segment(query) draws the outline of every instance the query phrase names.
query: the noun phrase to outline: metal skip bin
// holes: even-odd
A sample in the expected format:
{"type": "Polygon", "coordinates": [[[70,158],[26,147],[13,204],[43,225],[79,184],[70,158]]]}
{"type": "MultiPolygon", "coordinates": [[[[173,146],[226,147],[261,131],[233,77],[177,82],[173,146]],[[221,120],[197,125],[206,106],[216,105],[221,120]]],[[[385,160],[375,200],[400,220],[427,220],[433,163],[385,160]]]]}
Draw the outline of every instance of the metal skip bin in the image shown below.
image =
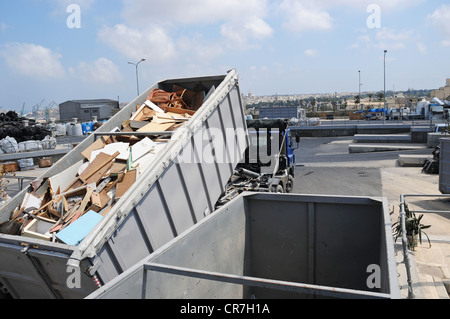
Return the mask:
{"type": "Polygon", "coordinates": [[[439,191],[443,194],[450,194],[450,138],[441,138],[440,141],[439,175],[439,191]]]}
{"type": "Polygon", "coordinates": [[[195,226],[188,232],[165,245],[89,296],[88,299],[211,299],[338,298],[369,298],[392,299],[400,298],[400,294],[388,208],[385,198],[342,197],[288,194],[256,193],[243,193],[195,226]]]}
{"type": "MultiPolygon", "coordinates": [[[[102,285],[108,282],[150,254],[189,229],[213,212],[215,203],[220,196],[234,168],[243,156],[248,144],[248,134],[238,81],[238,74],[234,69],[223,75],[173,79],[158,82],[133,101],[49,169],[40,179],[49,178],[71,169],[84,159],[81,154],[100,136],[111,134],[134,114],[139,107],[145,103],[150,92],[157,89],[169,91],[175,86],[198,92],[204,92],[203,102],[194,115],[173,133],[165,146],[149,161],[137,180],[120,198],[107,214],[77,246],[41,240],[29,237],[0,234],[0,292],[6,292],[14,298],[84,298],[102,285]],[[68,288],[67,282],[72,277],[77,285],[68,288]]],[[[8,220],[14,211],[23,201],[28,191],[24,189],[0,210],[0,224],[8,220]]]]}

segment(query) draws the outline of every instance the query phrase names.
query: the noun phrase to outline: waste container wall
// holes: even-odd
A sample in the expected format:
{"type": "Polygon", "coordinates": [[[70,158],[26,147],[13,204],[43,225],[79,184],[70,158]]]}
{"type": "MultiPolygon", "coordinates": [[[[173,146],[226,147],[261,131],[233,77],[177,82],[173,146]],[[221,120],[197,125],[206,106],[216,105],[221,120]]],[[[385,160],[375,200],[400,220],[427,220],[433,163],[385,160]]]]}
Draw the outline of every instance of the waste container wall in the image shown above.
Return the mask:
{"type": "Polygon", "coordinates": [[[450,194],[450,138],[440,138],[440,147],[439,170],[439,191],[443,194],[450,194]]]}
{"type": "Polygon", "coordinates": [[[390,220],[386,200],[381,198],[347,197],[264,193],[254,194],[246,193],[237,197],[183,235],[173,240],[89,296],[90,299],[129,298],[133,299],[150,298],[202,299],[207,298],[230,299],[323,298],[400,298],[390,220]]]}
{"type": "MultiPolygon", "coordinates": [[[[214,204],[220,196],[235,166],[242,158],[248,143],[248,135],[238,80],[238,74],[234,69],[225,75],[175,79],[158,82],[137,98],[99,128],[96,133],[105,133],[110,132],[121,126],[122,122],[128,120],[137,107],[145,102],[150,91],[156,88],[168,90],[175,84],[191,90],[200,85],[207,93],[204,103],[190,120],[177,130],[163,150],[157,154],[137,182],[133,184],[112,209],[79,245],[75,247],[26,238],[22,236],[11,236],[0,233],[0,243],[16,246],[16,254],[20,253],[23,243],[34,246],[33,253],[40,255],[40,274],[45,277],[57,274],[58,278],[46,281],[47,289],[58,291],[57,297],[70,298],[83,297],[83,293],[63,294],[58,290],[65,290],[68,266],[79,271],[83,282],[88,278],[92,283],[94,278],[101,284],[106,283],[145,257],[208,216],[214,209],[214,204]],[[58,266],[48,270],[46,265],[52,261],[45,259],[55,251],[55,246],[64,249],[65,253],[59,260],[58,266]]],[[[14,287],[16,292],[13,297],[41,297],[39,289],[34,290],[32,286],[23,285],[20,277],[27,276],[29,282],[39,283],[40,278],[22,270],[18,267],[14,270],[15,263],[13,258],[5,260],[6,248],[0,245],[0,285],[14,287]]],[[[69,168],[83,159],[81,152],[94,142],[95,137],[91,135],[54,165],[42,178],[51,177],[69,168]]],[[[12,212],[23,200],[28,189],[25,189],[0,210],[0,223],[8,220],[12,212]]],[[[82,285],[81,290],[85,292],[84,297],[93,291],[92,285],[82,285]]]]}

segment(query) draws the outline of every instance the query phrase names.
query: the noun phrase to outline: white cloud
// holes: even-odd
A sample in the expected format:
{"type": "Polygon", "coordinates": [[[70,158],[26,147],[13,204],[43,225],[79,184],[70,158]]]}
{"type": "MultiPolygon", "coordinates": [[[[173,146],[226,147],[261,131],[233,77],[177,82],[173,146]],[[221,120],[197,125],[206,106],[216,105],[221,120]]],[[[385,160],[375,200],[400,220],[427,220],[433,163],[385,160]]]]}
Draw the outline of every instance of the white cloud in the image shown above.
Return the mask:
{"type": "Polygon", "coordinates": [[[91,63],[85,62],[80,62],[77,68],[70,68],[69,71],[71,74],[80,78],[87,82],[103,83],[110,84],[118,82],[122,79],[119,69],[113,62],[108,59],[102,57],[96,60],[91,63]]]}
{"type": "Polygon", "coordinates": [[[450,5],[443,5],[437,9],[431,14],[428,17],[439,32],[446,38],[443,43],[443,44],[450,41],[450,5]]]}
{"type": "Polygon", "coordinates": [[[39,78],[59,78],[65,76],[65,71],[60,61],[62,57],[60,54],[52,52],[51,50],[42,46],[28,43],[9,43],[1,47],[0,54],[4,58],[7,65],[14,71],[22,75],[39,78]]]}
{"type": "Polygon", "coordinates": [[[182,52],[183,55],[189,59],[192,58],[193,60],[200,61],[211,60],[219,56],[224,53],[223,45],[219,42],[207,42],[201,34],[196,34],[188,37],[186,36],[180,38],[176,40],[176,47],[178,52],[182,52]]]}
{"type": "MultiPolygon", "coordinates": [[[[412,30],[405,30],[399,31],[394,29],[388,28],[381,28],[375,33],[375,37],[372,41],[370,36],[366,34],[361,35],[357,38],[357,42],[350,47],[353,49],[363,48],[361,49],[373,49],[400,50],[405,48],[409,45],[414,44],[412,43],[414,31],[412,30]]],[[[422,53],[427,49],[424,44],[419,42],[415,44],[422,53]]]]}
{"type": "Polygon", "coordinates": [[[410,30],[399,32],[393,29],[387,28],[382,28],[377,32],[376,37],[378,40],[399,41],[404,41],[409,40],[412,33],[412,31],[410,30]]]}
{"type": "Polygon", "coordinates": [[[102,28],[98,34],[98,36],[101,40],[115,49],[127,58],[137,60],[144,58],[150,61],[158,62],[169,59],[175,56],[175,46],[173,41],[163,29],[159,27],[149,27],[142,29],[132,28],[122,24],[118,24],[111,28],[106,26],[102,28]]]}
{"type": "Polygon", "coordinates": [[[369,5],[379,5],[381,14],[395,10],[401,10],[424,2],[425,0],[341,0],[280,0],[279,11],[284,17],[286,21],[283,25],[286,29],[295,32],[302,32],[312,30],[328,30],[333,28],[335,20],[330,13],[330,10],[339,7],[346,7],[355,10],[361,11],[361,14],[368,14],[366,11],[369,5]]]}
{"type": "Polygon", "coordinates": [[[374,43],[373,45],[375,48],[391,50],[398,50],[403,49],[407,47],[407,43],[411,40],[411,36],[414,32],[411,30],[398,31],[393,29],[387,28],[381,28],[376,34],[376,38],[378,42],[374,43]]]}
{"type": "Polygon", "coordinates": [[[167,0],[158,2],[156,6],[154,2],[146,0],[123,0],[124,4],[124,15],[129,23],[137,23],[141,26],[151,23],[156,23],[160,25],[174,25],[179,24],[200,25],[222,23],[232,20],[245,20],[249,17],[262,17],[266,14],[268,5],[267,0],[202,0],[193,0],[189,1],[183,0],[167,0]]]}
{"type": "Polygon", "coordinates": [[[253,18],[248,20],[243,23],[234,21],[229,23],[226,23],[221,26],[221,35],[228,41],[228,45],[230,48],[241,49],[246,49],[250,46],[248,42],[252,39],[263,39],[272,35],[274,30],[263,20],[258,18],[253,18]]]}
{"type": "Polygon", "coordinates": [[[450,40],[443,40],[441,43],[442,45],[448,47],[446,46],[450,46],[450,40]]]}
{"type": "Polygon", "coordinates": [[[96,0],[49,0],[55,3],[61,8],[65,9],[68,6],[72,4],[76,4],[80,6],[81,9],[89,9],[93,4],[96,0]]]}
{"type": "MultiPolygon", "coordinates": [[[[187,26],[196,26],[205,27],[202,35],[207,35],[218,31],[225,41],[222,45],[226,45],[231,49],[247,49],[252,47],[252,42],[256,40],[262,40],[273,35],[273,30],[269,24],[264,20],[268,12],[268,0],[229,0],[225,1],[219,0],[193,0],[189,1],[181,0],[169,0],[159,2],[157,6],[152,2],[144,0],[124,0],[124,8],[123,15],[126,20],[126,24],[139,29],[146,28],[150,25],[158,26],[161,30],[174,34],[181,30],[187,26]]],[[[211,40],[204,38],[206,43],[211,40]]],[[[200,46],[205,46],[205,44],[200,44],[200,46]]],[[[174,39],[173,42],[179,42],[174,39]]]]}
{"type": "Polygon", "coordinates": [[[416,44],[418,49],[420,53],[425,54],[427,53],[427,47],[421,42],[417,43],[416,44]]]}
{"type": "Polygon", "coordinates": [[[280,8],[286,17],[286,21],[283,25],[284,28],[294,32],[302,32],[308,30],[328,30],[332,28],[333,24],[333,20],[329,13],[322,9],[319,5],[308,2],[305,3],[293,0],[285,0],[280,4],[280,8]]]}
{"type": "Polygon", "coordinates": [[[312,49],[308,49],[304,51],[305,55],[309,56],[310,57],[315,57],[319,55],[319,52],[316,50],[312,49]]]}
{"type": "Polygon", "coordinates": [[[375,4],[379,6],[383,10],[389,11],[397,9],[403,9],[407,7],[414,6],[418,4],[422,3],[426,0],[376,0],[378,1],[370,0],[302,0],[301,3],[314,3],[315,6],[320,7],[326,9],[339,6],[346,6],[358,10],[364,10],[370,5],[375,4]]]}
{"type": "Polygon", "coordinates": [[[7,31],[8,29],[12,28],[12,27],[4,23],[0,23],[0,31],[3,33],[7,31]]]}

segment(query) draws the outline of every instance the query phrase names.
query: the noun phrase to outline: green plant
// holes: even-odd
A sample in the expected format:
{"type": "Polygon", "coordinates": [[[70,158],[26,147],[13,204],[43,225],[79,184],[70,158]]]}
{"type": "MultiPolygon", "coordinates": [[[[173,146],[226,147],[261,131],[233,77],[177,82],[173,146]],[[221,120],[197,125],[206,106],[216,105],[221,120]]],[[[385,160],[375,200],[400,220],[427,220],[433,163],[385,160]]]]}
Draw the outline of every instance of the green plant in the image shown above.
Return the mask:
{"type": "MultiPolygon", "coordinates": [[[[417,246],[417,242],[416,238],[418,237],[420,244],[422,244],[422,234],[426,236],[431,248],[431,243],[429,238],[427,234],[423,230],[431,227],[431,225],[425,225],[421,223],[422,219],[424,215],[423,214],[418,216],[412,211],[409,208],[407,204],[404,204],[405,210],[405,222],[406,234],[408,241],[409,248],[413,250],[417,246]]],[[[401,220],[401,216],[399,216],[399,220],[392,225],[394,237],[395,237],[395,241],[403,234],[401,220]]]]}

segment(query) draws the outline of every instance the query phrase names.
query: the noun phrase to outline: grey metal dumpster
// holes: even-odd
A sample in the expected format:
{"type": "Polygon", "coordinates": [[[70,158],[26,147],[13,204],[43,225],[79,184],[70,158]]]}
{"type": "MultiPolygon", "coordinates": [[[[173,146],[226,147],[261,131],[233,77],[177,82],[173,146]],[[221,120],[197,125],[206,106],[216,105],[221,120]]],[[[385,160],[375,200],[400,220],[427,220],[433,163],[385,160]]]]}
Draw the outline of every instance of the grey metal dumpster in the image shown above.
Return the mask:
{"type": "Polygon", "coordinates": [[[438,141],[440,141],[439,176],[439,191],[443,194],[450,194],[450,138],[442,138],[438,141]]]}
{"type": "MultiPolygon", "coordinates": [[[[95,141],[95,134],[107,134],[115,131],[145,102],[150,91],[154,89],[170,90],[174,85],[205,93],[204,102],[195,115],[174,133],[163,150],[157,153],[137,182],[130,187],[111,210],[83,240],[78,246],[74,246],[21,236],[14,236],[0,233],[0,295],[4,291],[14,298],[54,298],[58,299],[75,298],[84,298],[97,288],[96,284],[106,283],[200,221],[211,213],[237,163],[242,159],[248,144],[248,134],[236,70],[231,70],[225,75],[171,79],[158,82],[144,92],[54,165],[41,178],[47,178],[81,165],[83,158],[82,153],[95,141]],[[80,288],[68,287],[67,283],[72,271],[80,274],[80,288]]],[[[18,194],[7,204],[0,209],[0,224],[9,220],[16,207],[21,204],[30,187],[18,194]]]]}
{"type": "Polygon", "coordinates": [[[198,224],[188,232],[170,242],[88,297],[90,299],[128,298],[133,299],[147,298],[194,299],[216,298],[235,299],[318,298],[326,297],[339,298],[400,298],[389,215],[385,199],[262,193],[256,194],[244,193],[198,224]]]}

